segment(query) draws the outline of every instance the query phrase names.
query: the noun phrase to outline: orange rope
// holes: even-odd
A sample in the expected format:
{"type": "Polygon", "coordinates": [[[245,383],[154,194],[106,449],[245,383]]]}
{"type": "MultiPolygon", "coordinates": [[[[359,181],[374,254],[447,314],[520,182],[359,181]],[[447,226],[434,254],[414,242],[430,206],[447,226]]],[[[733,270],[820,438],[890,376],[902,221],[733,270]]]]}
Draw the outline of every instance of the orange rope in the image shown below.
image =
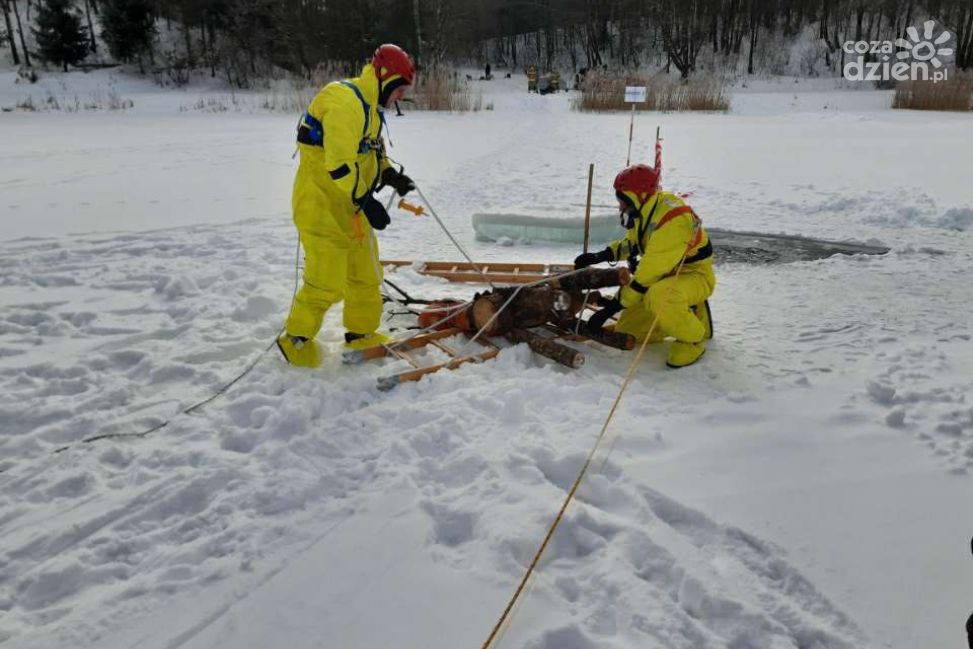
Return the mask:
{"type": "MultiPolygon", "coordinates": [[[[610,423],[626,390],[635,374],[647,344],[658,323],[660,317],[668,304],[667,299],[659,312],[655,316],[628,370],[625,378],[602,426],[601,430],[578,475],[567,494],[556,516],[515,591],[485,642],[481,645],[481,649],[489,649],[498,636],[537,567],[548,545],[582,482],[601,443],[605,437],[610,423]]],[[[671,277],[678,277],[682,270],[686,258],[692,247],[690,243],[671,277]]],[[[697,231],[700,226],[697,221],[697,231]]],[[[673,290],[670,285],[669,292],[673,290]]]]}

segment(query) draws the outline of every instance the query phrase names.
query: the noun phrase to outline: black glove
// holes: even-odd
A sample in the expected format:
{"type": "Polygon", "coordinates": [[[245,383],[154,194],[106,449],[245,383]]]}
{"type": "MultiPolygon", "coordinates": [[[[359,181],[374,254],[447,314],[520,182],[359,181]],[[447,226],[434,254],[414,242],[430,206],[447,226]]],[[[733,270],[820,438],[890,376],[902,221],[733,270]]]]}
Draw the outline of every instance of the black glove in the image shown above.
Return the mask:
{"type": "Polygon", "coordinates": [[[369,195],[360,203],[360,211],[364,213],[370,225],[376,230],[383,230],[390,222],[390,218],[384,206],[371,195],[369,195]]]}
{"type": "Polygon", "coordinates": [[[587,321],[587,328],[589,332],[596,334],[601,334],[604,326],[609,318],[623,309],[621,303],[616,300],[613,300],[600,310],[591,315],[587,321]]]}
{"type": "Polygon", "coordinates": [[[381,177],[381,182],[385,185],[393,187],[401,198],[410,192],[416,189],[415,183],[405,174],[391,167],[383,171],[381,177]]]}
{"type": "Polygon", "coordinates": [[[602,262],[613,261],[613,254],[610,248],[607,248],[602,251],[597,253],[583,253],[577,256],[574,261],[575,270],[582,269],[602,262]]]}

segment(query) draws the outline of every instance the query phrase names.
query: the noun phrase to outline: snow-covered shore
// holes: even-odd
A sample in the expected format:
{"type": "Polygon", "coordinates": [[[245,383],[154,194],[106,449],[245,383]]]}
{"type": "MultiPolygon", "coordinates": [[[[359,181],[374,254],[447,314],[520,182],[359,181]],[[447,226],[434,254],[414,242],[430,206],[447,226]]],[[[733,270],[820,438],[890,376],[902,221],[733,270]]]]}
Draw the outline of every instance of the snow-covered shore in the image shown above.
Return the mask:
{"type": "MultiPolygon", "coordinates": [[[[329,314],[323,335],[330,357],[313,374],[286,367],[271,353],[223,397],[191,415],[176,414],[231,379],[266,346],[281,323],[293,286],[295,236],[288,215],[294,116],[243,110],[215,114],[181,109],[218,90],[165,92],[122,79],[115,87],[136,106],[123,111],[0,113],[0,645],[15,647],[478,647],[492,626],[595,438],[630,356],[590,346],[582,370],[565,371],[514,347],[492,361],[380,393],[374,383],[392,364],[345,367],[339,362],[340,318],[329,314]],[[144,439],[77,444],[91,434],[140,431],[171,418],[171,424],[144,439]]],[[[666,179],[715,227],[879,242],[892,248],[884,257],[842,257],[778,266],[721,265],[713,304],[717,337],[698,367],[666,372],[660,350],[651,349],[618,413],[596,475],[588,479],[501,645],[539,648],[638,647],[959,647],[970,608],[973,477],[973,290],[964,275],[973,260],[973,192],[966,177],[973,148],[973,116],[887,111],[887,93],[850,90],[797,92],[771,84],[737,93],[727,115],[640,115],[637,148],[648,152],[657,122],[666,138],[666,179]]],[[[556,244],[503,247],[475,241],[469,218],[474,212],[582,211],[588,162],[596,163],[596,202],[611,203],[610,180],[624,161],[629,116],[575,114],[566,96],[527,96],[516,79],[483,86],[495,110],[463,115],[411,114],[391,120],[393,150],[464,245],[479,259],[566,262],[578,251],[556,244]]],[[[432,221],[398,211],[380,241],[386,258],[456,259],[458,254],[432,221]]],[[[396,281],[413,294],[466,296],[473,291],[401,270],[396,281]]],[[[51,76],[65,83],[103,84],[108,74],[51,76]]],[[[25,91],[0,79],[0,106],[25,91]]]]}

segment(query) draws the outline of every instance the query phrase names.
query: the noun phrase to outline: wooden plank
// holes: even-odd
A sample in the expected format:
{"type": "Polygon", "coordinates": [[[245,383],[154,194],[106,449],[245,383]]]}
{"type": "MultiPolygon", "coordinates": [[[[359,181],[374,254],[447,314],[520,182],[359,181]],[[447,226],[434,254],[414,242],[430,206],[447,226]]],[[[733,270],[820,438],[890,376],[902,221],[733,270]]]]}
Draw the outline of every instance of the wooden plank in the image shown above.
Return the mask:
{"type": "Polygon", "coordinates": [[[414,365],[414,369],[378,379],[378,387],[382,390],[387,390],[403,382],[415,381],[426,375],[445,369],[454,369],[468,362],[490,360],[500,353],[500,349],[487,340],[479,338],[475,341],[485,350],[478,353],[459,356],[458,352],[441,340],[464,332],[457,328],[428,333],[387,345],[346,352],[343,358],[344,362],[357,362],[384,357],[392,354],[410,361],[414,365]],[[451,357],[447,361],[423,367],[414,361],[406,352],[396,349],[397,346],[405,346],[411,349],[421,348],[427,345],[433,345],[451,357]]]}
{"type": "Polygon", "coordinates": [[[417,381],[426,375],[445,369],[453,370],[463,364],[473,361],[483,361],[491,359],[498,355],[500,350],[494,347],[478,354],[454,358],[446,362],[405,372],[387,377],[383,377],[378,380],[378,386],[380,390],[388,390],[403,382],[417,381]]]}
{"type": "MultiPolygon", "coordinates": [[[[543,273],[555,268],[561,272],[574,268],[569,264],[554,264],[511,262],[489,262],[488,266],[495,271],[513,271],[518,269],[522,272],[532,272],[543,273]]],[[[426,261],[421,264],[427,271],[444,270],[457,271],[461,270],[475,272],[478,265],[481,270],[488,264],[479,264],[475,266],[468,262],[436,261],[426,261]]],[[[416,262],[404,260],[383,260],[381,264],[398,267],[412,265],[416,262]]]]}
{"type": "Polygon", "coordinates": [[[386,260],[381,263],[385,266],[391,268],[414,266],[417,272],[424,275],[440,277],[452,282],[484,283],[484,274],[490,282],[513,284],[529,283],[573,270],[573,266],[568,264],[549,264],[506,262],[492,262],[478,267],[468,262],[424,262],[419,265],[403,260],[386,260]]]}
{"type": "MultiPolygon", "coordinates": [[[[540,274],[524,274],[520,275],[509,273],[491,272],[486,276],[490,281],[496,283],[519,284],[528,283],[548,278],[548,276],[540,274]]],[[[435,272],[425,273],[430,276],[440,277],[446,279],[451,282],[466,283],[486,283],[482,275],[463,271],[455,273],[436,271],[435,272]]]]}
{"type": "Polygon", "coordinates": [[[410,349],[415,349],[423,347],[433,341],[463,333],[460,328],[451,328],[443,330],[422,334],[400,341],[394,341],[386,345],[381,345],[359,350],[350,350],[343,353],[343,362],[356,364],[368,360],[372,360],[385,357],[391,354],[389,347],[400,347],[404,346],[410,349]]]}
{"type": "Polygon", "coordinates": [[[438,348],[450,356],[453,357],[457,356],[457,352],[447,345],[437,340],[433,340],[429,343],[438,348]]]}
{"type": "MultiPolygon", "coordinates": [[[[397,357],[409,363],[414,367],[418,368],[422,366],[409,352],[399,349],[393,346],[386,347],[386,349],[397,357]]],[[[430,341],[431,344],[437,344],[436,341],[430,341]]]]}

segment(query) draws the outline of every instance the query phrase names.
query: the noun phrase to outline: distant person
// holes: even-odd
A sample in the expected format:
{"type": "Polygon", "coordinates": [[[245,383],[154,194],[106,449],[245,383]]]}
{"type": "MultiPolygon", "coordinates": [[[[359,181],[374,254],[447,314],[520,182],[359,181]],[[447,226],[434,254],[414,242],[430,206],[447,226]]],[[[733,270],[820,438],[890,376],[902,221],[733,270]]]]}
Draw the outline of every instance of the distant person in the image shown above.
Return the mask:
{"type": "Polygon", "coordinates": [[[639,340],[644,340],[654,319],[658,316],[658,323],[649,342],[661,342],[666,336],[675,338],[668,353],[667,366],[678,368],[695,363],[705,352],[705,340],[712,338],[712,323],[707,299],[714,291],[716,280],[712,265],[712,247],[707,234],[693,210],[677,195],[660,190],[657,170],[643,164],[634,164],[621,171],[615,178],[614,187],[619,204],[621,225],[627,230],[625,237],[612,243],[601,252],[580,254],[574,261],[578,270],[598,263],[627,260],[633,274],[631,283],[620,290],[616,297],[588,319],[588,327],[599,332],[611,316],[621,312],[614,331],[631,334],[639,340]]]}
{"type": "Polygon", "coordinates": [[[538,94],[545,95],[551,92],[550,79],[550,74],[544,74],[539,76],[536,82],[536,87],[538,94]]]}
{"type": "MultiPolygon", "coordinates": [[[[971,615],[966,624],[966,633],[967,631],[969,649],[973,649],[973,615],[971,615]]],[[[971,539],[971,552],[973,552],[973,539],[971,539]]]]}
{"type": "Polygon", "coordinates": [[[485,66],[485,77],[483,77],[487,80],[491,80],[492,79],[491,72],[491,66],[488,62],[485,66]]]}
{"type": "Polygon", "coordinates": [[[536,66],[530,65],[527,69],[526,73],[528,85],[528,92],[538,92],[538,74],[536,66]]]}
{"type": "Polygon", "coordinates": [[[312,367],[320,363],[320,350],[315,340],[327,309],[344,300],[345,344],[355,349],[382,344],[389,338],[377,332],[382,312],[380,285],[384,279],[374,230],[382,230],[391,222],[386,209],[372,194],[383,186],[392,186],[401,197],[416,188],[412,180],[387,160],[382,137],[383,111],[402,98],[416,78],[415,64],[397,45],[386,44],[376,48],[370,64],[365,65],[359,77],[329,83],[315,97],[300,122],[297,134],[300,162],[294,183],[292,203],[294,221],[306,256],[303,283],[294,298],[284,332],[276,343],[289,364],[312,367]]]}
{"type": "Polygon", "coordinates": [[[582,68],[576,72],[574,82],[574,90],[581,90],[588,70],[587,68],[582,68]]]}

